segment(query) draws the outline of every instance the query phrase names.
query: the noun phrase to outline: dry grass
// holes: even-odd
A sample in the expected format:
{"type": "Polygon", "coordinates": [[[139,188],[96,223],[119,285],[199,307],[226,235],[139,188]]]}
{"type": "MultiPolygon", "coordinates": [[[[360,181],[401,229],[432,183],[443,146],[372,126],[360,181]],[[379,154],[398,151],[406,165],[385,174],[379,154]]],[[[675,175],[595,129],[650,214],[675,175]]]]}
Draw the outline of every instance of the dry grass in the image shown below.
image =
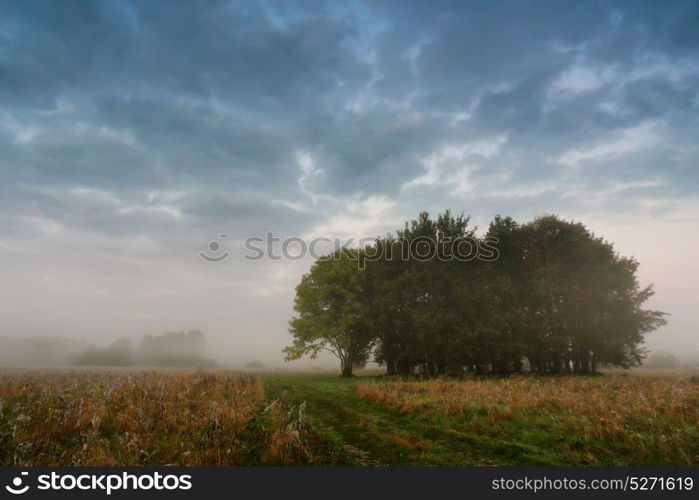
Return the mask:
{"type": "Polygon", "coordinates": [[[53,373],[12,372],[0,373],[0,465],[236,465],[250,463],[283,463],[312,459],[304,443],[305,435],[297,423],[298,415],[282,401],[276,403],[274,411],[265,411],[265,393],[261,382],[254,378],[221,373],[161,372],[107,373],[101,372],[53,373]]]}
{"type": "Polygon", "coordinates": [[[621,457],[620,461],[631,464],[699,464],[699,384],[695,379],[674,377],[634,377],[608,376],[555,378],[520,377],[503,380],[469,380],[393,381],[358,384],[354,390],[356,395],[371,402],[405,413],[417,413],[426,417],[448,417],[461,420],[464,426],[475,432],[485,433],[511,440],[525,436],[539,444],[548,442],[574,463],[598,464],[610,462],[603,457],[621,457]]]}
{"type": "Polygon", "coordinates": [[[291,465],[309,463],[313,463],[313,453],[308,440],[309,430],[305,415],[305,401],[298,407],[289,406],[282,396],[273,401],[270,405],[265,408],[264,413],[269,414],[274,425],[269,428],[265,435],[265,444],[262,457],[263,463],[273,463],[281,465],[291,465]]]}

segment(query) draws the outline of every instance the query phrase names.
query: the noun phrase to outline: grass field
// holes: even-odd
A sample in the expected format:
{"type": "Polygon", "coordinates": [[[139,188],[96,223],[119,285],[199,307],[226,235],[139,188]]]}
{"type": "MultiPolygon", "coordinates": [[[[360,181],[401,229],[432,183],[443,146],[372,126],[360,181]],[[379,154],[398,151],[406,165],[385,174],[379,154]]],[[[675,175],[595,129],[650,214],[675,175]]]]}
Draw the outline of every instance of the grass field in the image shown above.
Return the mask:
{"type": "Polygon", "coordinates": [[[621,464],[697,464],[699,448],[699,384],[684,379],[636,377],[540,378],[520,377],[506,380],[469,381],[459,382],[444,380],[417,382],[366,383],[356,386],[355,394],[364,399],[404,414],[415,414],[434,422],[439,422],[454,435],[473,440],[474,446],[481,449],[484,456],[502,455],[498,462],[538,464],[614,465],[621,464]]]}
{"type": "Polygon", "coordinates": [[[620,376],[557,378],[520,377],[511,379],[404,381],[373,377],[342,378],[330,375],[261,374],[258,378],[224,372],[86,371],[69,373],[0,372],[0,465],[309,465],[699,465],[699,383],[687,376],[620,376]]]}
{"type": "Polygon", "coordinates": [[[222,373],[155,372],[92,372],[71,373],[3,373],[0,377],[0,465],[197,465],[302,464],[311,461],[311,452],[307,448],[306,429],[298,413],[281,400],[269,400],[259,379],[222,373]]]}

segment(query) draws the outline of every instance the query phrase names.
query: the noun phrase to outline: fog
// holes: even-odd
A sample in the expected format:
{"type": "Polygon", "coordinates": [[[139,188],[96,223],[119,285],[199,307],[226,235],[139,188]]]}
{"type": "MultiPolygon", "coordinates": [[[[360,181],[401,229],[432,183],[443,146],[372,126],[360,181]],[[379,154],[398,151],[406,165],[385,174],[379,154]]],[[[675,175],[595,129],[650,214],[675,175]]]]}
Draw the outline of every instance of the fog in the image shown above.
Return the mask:
{"type": "Polygon", "coordinates": [[[465,212],[482,232],[495,214],[511,215],[521,223],[548,212],[579,221],[640,262],[639,280],[657,291],[646,307],[669,312],[668,324],[646,337],[649,350],[672,352],[688,362],[699,358],[697,307],[699,300],[699,146],[699,42],[683,5],[639,4],[625,8],[588,4],[574,10],[553,6],[543,15],[532,16],[511,5],[496,4],[472,16],[466,6],[446,17],[438,6],[386,2],[303,6],[260,2],[239,10],[225,3],[180,5],[173,10],[165,3],[99,3],[79,10],[27,1],[0,6],[0,361],[50,362],[43,350],[20,355],[16,339],[65,338],[65,352],[56,352],[56,363],[66,362],[88,345],[103,348],[124,336],[137,346],[144,336],[201,329],[206,340],[206,354],[223,366],[241,366],[258,360],[270,368],[336,366],[329,358],[284,363],[281,349],[291,342],[286,326],[292,315],[294,288],[314,258],[248,260],[244,240],[271,232],[281,238],[363,238],[395,230],[423,210],[465,212]]]}

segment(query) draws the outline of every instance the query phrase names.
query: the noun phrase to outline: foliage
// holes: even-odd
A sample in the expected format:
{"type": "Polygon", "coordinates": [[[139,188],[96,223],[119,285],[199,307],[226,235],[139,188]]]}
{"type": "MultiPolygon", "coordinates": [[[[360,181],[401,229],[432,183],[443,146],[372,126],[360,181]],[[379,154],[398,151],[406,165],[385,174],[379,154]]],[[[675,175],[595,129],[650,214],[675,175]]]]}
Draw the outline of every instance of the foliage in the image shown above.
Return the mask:
{"type": "Polygon", "coordinates": [[[107,347],[101,348],[93,346],[89,346],[85,352],[76,360],[76,364],[82,365],[103,366],[129,366],[132,362],[132,346],[130,340],[125,337],[114,342],[107,347]]]}
{"type": "Polygon", "coordinates": [[[132,345],[131,341],[125,338],[119,339],[107,347],[103,348],[89,346],[82,355],[77,358],[76,364],[92,366],[128,366],[132,365],[149,366],[179,366],[210,367],[216,364],[214,359],[206,357],[205,340],[203,333],[198,330],[187,331],[169,332],[158,336],[146,335],[135,349],[132,345]]]}
{"type": "Polygon", "coordinates": [[[368,357],[371,343],[367,321],[362,312],[365,308],[364,283],[365,274],[358,269],[356,261],[356,254],[349,250],[337,252],[316,262],[297,287],[294,308],[297,314],[290,322],[290,331],[294,337],[293,345],[284,349],[287,360],[296,359],[308,354],[314,359],[320,351],[330,352],[341,361],[342,376],[350,376],[354,365],[363,365],[368,357]]]}
{"type": "Polygon", "coordinates": [[[627,368],[639,365],[645,354],[642,345],[644,335],[665,323],[664,313],[641,308],[653,294],[652,287],[641,288],[636,277],[638,261],[618,255],[611,244],[591,233],[584,225],[547,214],[521,226],[510,217],[496,216],[481,239],[469,225],[469,218],[445,212],[432,220],[425,211],[394,235],[376,239],[374,244],[351,255],[360,265],[348,258],[319,260],[297,288],[296,309],[300,316],[290,322],[295,344],[286,351],[291,359],[326,348],[342,359],[344,375],[349,352],[353,361],[365,359],[368,346],[375,346],[375,361],[387,365],[387,374],[422,375],[505,374],[526,372],[590,374],[603,364],[627,368]],[[476,253],[464,255],[462,243],[475,248],[476,253]]]}

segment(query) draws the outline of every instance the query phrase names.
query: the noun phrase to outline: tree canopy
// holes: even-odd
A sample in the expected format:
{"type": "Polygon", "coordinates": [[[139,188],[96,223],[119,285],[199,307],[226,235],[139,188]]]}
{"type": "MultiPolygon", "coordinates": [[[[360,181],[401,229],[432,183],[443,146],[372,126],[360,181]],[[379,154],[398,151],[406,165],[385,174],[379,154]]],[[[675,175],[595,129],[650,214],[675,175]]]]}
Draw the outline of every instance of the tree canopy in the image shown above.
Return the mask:
{"type": "Polygon", "coordinates": [[[547,215],[521,225],[510,217],[495,216],[484,236],[477,237],[467,217],[455,216],[448,211],[433,220],[424,212],[393,235],[376,239],[372,245],[358,250],[337,252],[317,261],[296,289],[295,311],[299,314],[289,323],[294,342],[286,351],[288,360],[326,350],[340,358],[343,375],[351,375],[353,365],[363,365],[373,351],[375,361],[386,365],[388,374],[460,375],[466,372],[502,374],[529,372],[556,374],[593,374],[601,364],[628,367],[639,365],[644,356],[643,335],[665,323],[664,313],[641,307],[653,293],[652,286],[641,288],[636,277],[638,261],[618,255],[611,244],[591,233],[583,224],[547,215]]]}
{"type": "Polygon", "coordinates": [[[357,269],[357,251],[346,250],[337,252],[318,260],[296,288],[296,295],[294,309],[298,315],[290,321],[290,331],[294,337],[293,345],[284,349],[287,360],[297,359],[307,354],[314,358],[322,351],[327,351],[340,359],[342,376],[350,376],[354,365],[363,365],[368,358],[371,344],[365,317],[363,311],[367,309],[364,292],[366,275],[357,269]]]}

